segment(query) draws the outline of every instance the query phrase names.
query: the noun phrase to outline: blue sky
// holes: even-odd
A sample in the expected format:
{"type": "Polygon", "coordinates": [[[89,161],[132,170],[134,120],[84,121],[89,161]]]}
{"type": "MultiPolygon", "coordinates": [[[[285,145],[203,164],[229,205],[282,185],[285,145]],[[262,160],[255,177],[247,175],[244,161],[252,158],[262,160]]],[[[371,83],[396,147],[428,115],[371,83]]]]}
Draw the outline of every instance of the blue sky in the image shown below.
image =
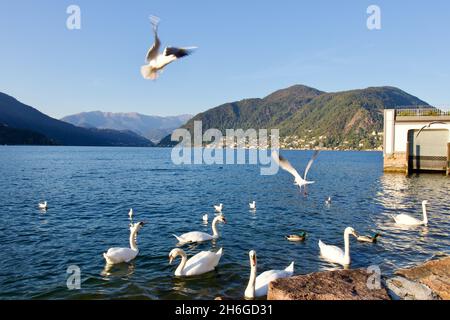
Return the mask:
{"type": "Polygon", "coordinates": [[[252,97],[262,97],[275,90],[295,84],[304,84],[326,91],[337,91],[374,86],[389,85],[396,86],[432,104],[449,107],[450,103],[450,2],[446,0],[426,1],[371,1],[359,0],[337,1],[252,1],[160,1],[76,0],[66,1],[44,0],[0,0],[0,91],[11,95],[56,118],[79,112],[97,110],[117,112],[135,112],[158,115],[194,114],[226,102],[252,97]],[[198,50],[191,56],[168,67],[156,82],[142,80],[139,70],[147,51],[153,40],[148,17],[151,13],[161,18],[160,35],[163,45],[198,46],[198,50]],[[72,4],[80,5],[82,24],[81,30],[70,31],[66,27],[66,8],[72,4]],[[382,30],[369,31],[366,26],[367,8],[371,3],[381,7],[382,30]]]}

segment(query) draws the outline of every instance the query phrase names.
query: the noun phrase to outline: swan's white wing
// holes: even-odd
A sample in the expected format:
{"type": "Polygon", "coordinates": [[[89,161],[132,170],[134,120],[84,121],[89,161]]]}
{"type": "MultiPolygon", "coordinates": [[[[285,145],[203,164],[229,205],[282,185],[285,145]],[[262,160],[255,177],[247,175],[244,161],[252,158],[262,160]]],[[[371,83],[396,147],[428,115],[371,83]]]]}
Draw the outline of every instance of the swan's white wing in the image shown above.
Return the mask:
{"type": "Polygon", "coordinates": [[[415,225],[422,224],[422,220],[421,222],[420,220],[405,214],[400,214],[396,216],[394,216],[394,218],[397,224],[410,225],[415,225]]]}
{"type": "Polygon", "coordinates": [[[183,271],[187,276],[198,275],[209,272],[215,269],[219,262],[222,254],[222,250],[220,250],[217,253],[209,251],[203,251],[197,254],[188,260],[185,267],[183,271]]]}
{"type": "Polygon", "coordinates": [[[193,232],[186,233],[176,238],[181,242],[184,243],[194,242],[198,242],[207,241],[213,239],[213,238],[214,237],[209,234],[202,232],[197,231],[193,231],[193,232]],[[181,239],[182,241],[179,240],[181,239]]]}
{"type": "Polygon", "coordinates": [[[268,285],[273,281],[277,279],[284,278],[292,276],[292,272],[287,271],[283,270],[271,270],[264,272],[261,274],[256,278],[255,287],[255,296],[258,297],[266,296],[268,291],[268,285]]]}
{"type": "Polygon", "coordinates": [[[105,253],[107,259],[114,263],[115,263],[127,262],[132,260],[136,257],[137,253],[138,252],[129,248],[111,248],[105,253]]]}
{"type": "Polygon", "coordinates": [[[344,251],[340,248],[336,246],[331,245],[327,245],[321,241],[319,239],[319,246],[321,255],[328,260],[332,262],[339,262],[343,260],[344,256],[344,251]]]}
{"type": "Polygon", "coordinates": [[[272,155],[277,164],[284,170],[288,172],[294,176],[296,181],[303,181],[303,180],[295,168],[294,169],[288,160],[284,158],[275,151],[274,152],[273,150],[272,155]]]}
{"type": "Polygon", "coordinates": [[[318,150],[316,150],[308,163],[305,169],[304,178],[305,181],[307,178],[307,174],[311,167],[313,163],[316,159],[318,156],[320,151],[318,150]]]}

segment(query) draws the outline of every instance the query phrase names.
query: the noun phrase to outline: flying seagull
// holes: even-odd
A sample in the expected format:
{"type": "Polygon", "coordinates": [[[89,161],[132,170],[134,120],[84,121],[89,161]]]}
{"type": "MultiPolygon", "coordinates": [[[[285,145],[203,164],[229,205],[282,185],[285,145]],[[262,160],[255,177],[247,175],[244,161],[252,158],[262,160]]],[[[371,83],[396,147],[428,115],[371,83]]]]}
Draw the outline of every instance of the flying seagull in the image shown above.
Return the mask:
{"type": "Polygon", "coordinates": [[[281,168],[286,171],[293,175],[295,179],[294,184],[299,186],[300,188],[303,186],[314,183],[314,181],[306,181],[308,172],[312,165],[314,161],[318,156],[319,154],[319,150],[316,150],[307,165],[304,173],[304,177],[302,178],[295,168],[291,165],[287,159],[278,154],[278,152],[274,150],[272,153],[272,156],[281,168]]]}
{"type": "Polygon", "coordinates": [[[196,47],[179,48],[175,47],[166,47],[163,52],[159,52],[161,44],[160,40],[158,36],[158,26],[160,19],[152,15],[150,18],[153,28],[155,39],[153,46],[149,50],[145,60],[147,64],[141,67],[141,73],[144,78],[154,80],[158,78],[160,72],[162,71],[164,67],[180,58],[190,55],[196,47]]]}
{"type": "Polygon", "coordinates": [[[426,125],[420,129],[416,136],[416,139],[424,129],[429,128],[433,125],[436,124],[443,124],[445,125],[446,123],[438,121],[433,121],[435,122],[432,122],[427,125],[426,125]]]}

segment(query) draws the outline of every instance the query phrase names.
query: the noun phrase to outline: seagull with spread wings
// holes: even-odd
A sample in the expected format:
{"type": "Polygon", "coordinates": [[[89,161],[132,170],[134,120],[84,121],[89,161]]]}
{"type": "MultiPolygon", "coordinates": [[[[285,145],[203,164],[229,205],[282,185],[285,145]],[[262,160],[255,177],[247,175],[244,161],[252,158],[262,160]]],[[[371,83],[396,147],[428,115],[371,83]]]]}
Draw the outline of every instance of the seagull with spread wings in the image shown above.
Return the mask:
{"type": "Polygon", "coordinates": [[[445,125],[446,123],[438,121],[434,121],[422,127],[419,131],[416,136],[416,139],[420,134],[421,132],[427,128],[431,128],[432,125],[437,124],[443,124],[445,125]]]}
{"type": "Polygon", "coordinates": [[[180,58],[190,55],[196,47],[179,48],[177,47],[166,47],[163,52],[160,52],[160,48],[161,44],[160,40],[158,36],[158,30],[159,18],[152,16],[150,18],[153,28],[155,39],[153,46],[149,50],[145,60],[147,64],[141,67],[141,73],[144,78],[154,80],[158,78],[159,74],[164,68],[164,67],[180,58]]]}
{"type": "Polygon", "coordinates": [[[272,156],[281,168],[286,171],[293,175],[295,179],[294,184],[299,186],[300,188],[303,186],[314,183],[314,181],[307,181],[307,175],[313,163],[318,156],[319,154],[319,150],[316,150],[307,165],[304,174],[302,178],[295,168],[291,165],[289,161],[280,155],[275,150],[272,152],[272,156]]]}

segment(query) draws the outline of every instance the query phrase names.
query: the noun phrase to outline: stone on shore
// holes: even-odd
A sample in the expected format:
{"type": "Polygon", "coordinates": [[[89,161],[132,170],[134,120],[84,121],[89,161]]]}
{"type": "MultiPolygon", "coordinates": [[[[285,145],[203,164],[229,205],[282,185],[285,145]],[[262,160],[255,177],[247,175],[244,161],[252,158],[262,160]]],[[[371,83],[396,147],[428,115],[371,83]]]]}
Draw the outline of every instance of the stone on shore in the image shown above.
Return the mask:
{"type": "Polygon", "coordinates": [[[401,269],[396,271],[396,275],[401,276],[409,280],[417,282],[428,287],[437,295],[442,299],[446,300],[450,300],[450,257],[446,257],[439,260],[432,260],[425,263],[416,267],[411,268],[407,269],[401,269]]]}
{"type": "Polygon", "coordinates": [[[393,300],[437,300],[439,299],[435,293],[428,287],[418,282],[412,281],[407,279],[403,277],[397,276],[386,281],[386,285],[393,300]]]}
{"type": "Polygon", "coordinates": [[[270,283],[267,298],[269,300],[391,300],[384,285],[382,284],[376,288],[370,288],[374,274],[368,272],[364,269],[355,269],[353,270],[340,270],[320,272],[286,278],[277,280],[270,283]]]}

